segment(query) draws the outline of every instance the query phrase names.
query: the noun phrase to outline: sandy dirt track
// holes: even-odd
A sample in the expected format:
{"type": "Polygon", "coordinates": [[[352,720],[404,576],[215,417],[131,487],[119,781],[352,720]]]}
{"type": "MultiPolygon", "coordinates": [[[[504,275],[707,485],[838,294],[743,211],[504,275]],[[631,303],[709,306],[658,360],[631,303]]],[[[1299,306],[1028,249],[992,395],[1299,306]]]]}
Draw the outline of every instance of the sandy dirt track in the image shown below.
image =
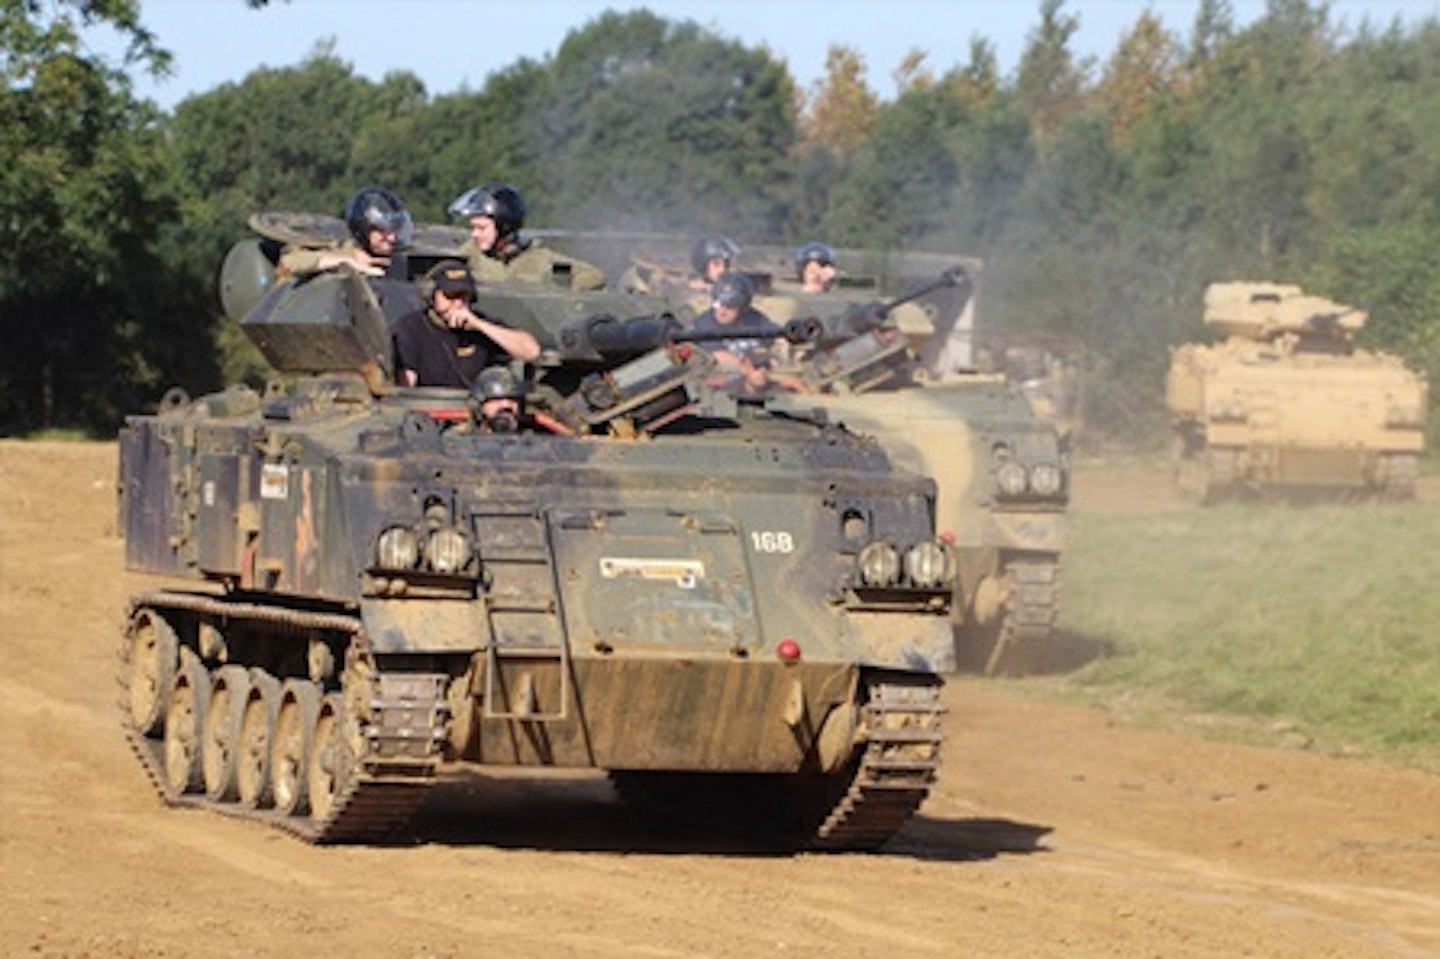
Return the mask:
{"type": "MultiPolygon", "coordinates": [[[[618,804],[604,779],[586,775],[520,779],[463,775],[439,788],[402,843],[382,848],[314,848],[265,828],[202,813],[168,810],[154,796],[118,730],[114,665],[126,596],[144,584],[122,572],[122,546],[114,532],[114,444],[0,443],[0,956],[133,957],[285,956],[490,957],[976,956],[1079,957],[1440,957],[1440,777],[1350,760],[1215,744],[1118,725],[1101,713],[1040,703],[1003,684],[963,678],[946,686],[948,743],[942,779],[922,810],[881,855],[772,855],[747,847],[737,838],[644,821],[618,804]]],[[[1137,489],[1168,496],[1161,472],[1095,470],[1081,473],[1077,508],[1135,502],[1137,489]]]]}

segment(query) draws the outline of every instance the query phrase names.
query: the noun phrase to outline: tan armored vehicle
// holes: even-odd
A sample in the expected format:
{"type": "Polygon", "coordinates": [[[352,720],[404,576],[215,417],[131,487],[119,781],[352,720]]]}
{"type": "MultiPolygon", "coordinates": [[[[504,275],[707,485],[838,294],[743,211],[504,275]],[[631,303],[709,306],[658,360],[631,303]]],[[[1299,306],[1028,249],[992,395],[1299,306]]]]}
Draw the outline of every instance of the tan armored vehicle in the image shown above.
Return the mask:
{"type": "Polygon", "coordinates": [[[1186,344],[1174,351],[1167,379],[1167,404],[1175,433],[1176,480],[1181,490],[1204,501],[1224,493],[1251,490],[1365,491],[1395,497],[1413,497],[1424,438],[1428,383],[1396,357],[1355,347],[1354,336],[1368,318],[1364,311],[1304,292],[1296,285],[1229,281],[1207,287],[1204,323],[1226,337],[1216,345],[1186,344]]]}
{"type": "MultiPolygon", "coordinates": [[[[1056,660],[1059,577],[1069,493],[1068,457],[1055,420],[1044,415],[1036,396],[1007,371],[982,372],[975,348],[976,296],[982,264],[961,254],[843,249],[835,251],[843,269],[836,287],[827,293],[803,293],[794,281],[793,249],[743,244],[735,268],[751,277],[757,289],[754,305],[776,323],[808,321],[821,326],[818,344],[775,361],[777,382],[785,384],[795,409],[822,408],[834,423],[879,438],[898,463],[937,480],[937,527],[955,549],[959,572],[952,610],[957,662],[960,669],[997,675],[1044,671],[1056,660]]],[[[631,268],[657,286],[683,288],[685,243],[662,239],[631,245],[631,268]]],[[[604,248],[583,246],[577,255],[604,263],[604,248]]]]}

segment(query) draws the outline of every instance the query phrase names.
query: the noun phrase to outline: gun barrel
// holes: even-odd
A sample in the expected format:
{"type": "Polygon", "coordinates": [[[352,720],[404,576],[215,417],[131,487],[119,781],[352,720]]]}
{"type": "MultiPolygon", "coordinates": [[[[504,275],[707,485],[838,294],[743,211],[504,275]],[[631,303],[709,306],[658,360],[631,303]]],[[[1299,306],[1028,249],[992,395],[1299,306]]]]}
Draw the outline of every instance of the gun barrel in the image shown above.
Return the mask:
{"type": "Polygon", "coordinates": [[[741,325],[705,330],[676,330],[670,342],[682,343],[711,342],[738,338],[762,340],[784,339],[792,345],[817,341],[823,332],[823,327],[813,316],[789,320],[782,326],[771,324],[764,326],[741,325]]]}
{"type": "Polygon", "coordinates": [[[666,344],[680,327],[678,321],[668,313],[657,316],[636,317],[620,320],[606,316],[593,318],[585,327],[588,341],[595,351],[605,357],[613,357],[640,354],[666,344]]]}
{"type": "Polygon", "coordinates": [[[556,335],[556,344],[562,360],[594,363],[612,363],[632,358],[669,343],[680,323],[669,312],[622,319],[609,314],[598,314],[567,324],[556,335]]]}
{"type": "Polygon", "coordinates": [[[741,326],[704,331],[685,329],[672,314],[663,313],[658,315],[633,317],[622,319],[606,314],[595,315],[568,325],[559,332],[556,342],[561,360],[595,364],[609,364],[626,361],[670,344],[711,342],[741,337],[748,339],[785,339],[792,343],[805,343],[817,340],[821,332],[821,325],[812,318],[794,319],[781,326],[770,325],[763,327],[741,326]]]}
{"type": "Polygon", "coordinates": [[[837,316],[814,321],[821,329],[815,339],[827,343],[843,342],[865,335],[883,324],[891,312],[903,305],[922,298],[939,290],[962,286],[968,299],[972,282],[964,266],[956,265],[946,270],[934,279],[925,282],[889,300],[851,306],[837,316]]]}

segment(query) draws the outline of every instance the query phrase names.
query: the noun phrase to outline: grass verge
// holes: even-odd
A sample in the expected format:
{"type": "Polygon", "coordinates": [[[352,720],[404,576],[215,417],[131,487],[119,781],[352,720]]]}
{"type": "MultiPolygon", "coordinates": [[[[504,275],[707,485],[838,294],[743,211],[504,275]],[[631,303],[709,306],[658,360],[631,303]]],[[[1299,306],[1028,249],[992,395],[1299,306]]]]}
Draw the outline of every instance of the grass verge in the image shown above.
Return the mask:
{"type": "Polygon", "coordinates": [[[1440,510],[1425,504],[1335,504],[1307,506],[1242,503],[1147,515],[1075,514],[1063,566],[1062,634],[1112,651],[1048,687],[1064,696],[1101,704],[1157,722],[1202,723],[1221,734],[1381,758],[1440,772],[1440,536],[1440,510]]]}

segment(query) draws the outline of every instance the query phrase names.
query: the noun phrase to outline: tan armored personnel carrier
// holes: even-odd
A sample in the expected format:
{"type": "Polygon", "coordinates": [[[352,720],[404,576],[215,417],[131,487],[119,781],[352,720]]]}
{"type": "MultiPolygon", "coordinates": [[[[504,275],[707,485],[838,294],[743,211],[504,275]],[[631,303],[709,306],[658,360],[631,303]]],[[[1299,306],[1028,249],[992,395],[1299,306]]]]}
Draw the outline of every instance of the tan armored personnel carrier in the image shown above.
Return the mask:
{"type": "Polygon", "coordinates": [[[1354,337],[1368,318],[1362,310],[1303,292],[1299,286],[1274,283],[1228,282],[1207,287],[1204,322],[1226,338],[1216,345],[1185,344],[1174,351],[1167,379],[1167,404],[1175,433],[1176,481],[1182,490],[1205,501],[1223,493],[1247,490],[1323,490],[1371,492],[1393,497],[1413,497],[1422,447],[1428,396],[1424,377],[1406,368],[1398,357],[1355,347],[1354,337]]]}
{"type": "MultiPolygon", "coordinates": [[[[1060,571],[1069,496],[1069,466],[1065,442],[1038,393],[1009,371],[982,372],[975,353],[976,299],[982,264],[958,253],[843,248],[835,251],[843,269],[834,289],[825,293],[804,293],[794,280],[793,249],[744,243],[736,264],[756,285],[755,306],[775,323],[810,321],[820,326],[815,346],[774,360],[775,383],[788,390],[795,409],[822,409],[835,424],[878,438],[898,463],[937,480],[937,526],[955,550],[959,570],[952,610],[958,667],[967,672],[1021,674],[1044,671],[1060,660],[1057,629],[1060,571]]],[[[649,288],[683,288],[685,239],[646,238],[621,248],[649,288]]],[[[589,262],[607,263],[604,241],[573,250],[589,262]]],[[[675,308],[695,307],[689,292],[680,293],[675,308]]]]}

